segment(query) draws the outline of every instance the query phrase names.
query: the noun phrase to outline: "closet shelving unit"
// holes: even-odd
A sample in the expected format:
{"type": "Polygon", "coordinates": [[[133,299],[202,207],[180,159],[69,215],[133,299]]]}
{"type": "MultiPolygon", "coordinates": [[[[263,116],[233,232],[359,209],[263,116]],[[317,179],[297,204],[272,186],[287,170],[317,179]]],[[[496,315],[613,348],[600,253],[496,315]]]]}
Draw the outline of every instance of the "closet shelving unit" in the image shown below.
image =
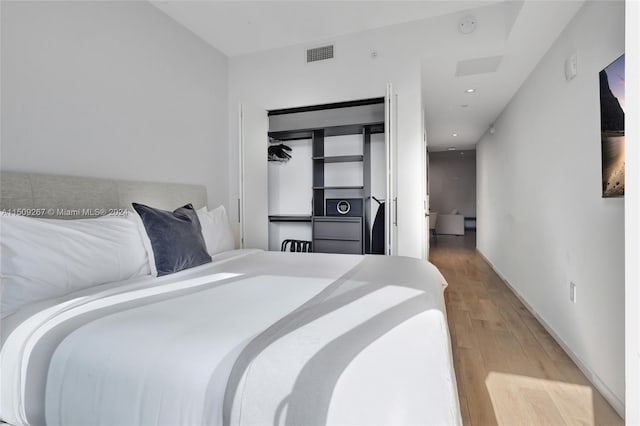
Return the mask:
{"type": "Polygon", "coordinates": [[[325,163],[331,163],[354,162],[359,162],[364,160],[364,155],[344,155],[340,156],[316,157],[311,158],[315,161],[321,161],[325,163]]]}
{"type": "MultiPolygon", "coordinates": [[[[269,131],[270,141],[277,143],[311,139],[312,147],[312,210],[311,215],[269,215],[269,222],[311,222],[313,246],[315,252],[325,252],[359,254],[368,253],[370,246],[370,205],[368,201],[371,197],[371,134],[384,133],[384,114],[378,114],[377,120],[356,122],[348,116],[349,108],[365,105],[383,107],[383,97],[368,100],[335,104],[323,105],[298,109],[272,111],[269,115],[298,114],[303,113],[312,114],[324,110],[324,117],[331,114],[332,109],[336,110],[335,117],[331,120],[320,117],[315,120],[319,126],[300,129],[269,131]],[[325,165],[333,163],[363,163],[362,185],[327,185],[325,181],[325,165]],[[338,155],[325,155],[325,138],[346,135],[363,135],[363,150],[362,154],[338,155]],[[326,209],[327,192],[335,195],[329,198],[340,198],[342,193],[350,195],[343,198],[360,199],[362,204],[362,215],[355,216],[328,215],[326,209]],[[344,120],[345,124],[341,124],[339,120],[344,120]]],[[[315,122],[308,114],[300,120],[307,122],[315,122]]]]}
{"type": "Polygon", "coordinates": [[[272,222],[312,222],[312,215],[269,215],[269,221],[272,222]]]}

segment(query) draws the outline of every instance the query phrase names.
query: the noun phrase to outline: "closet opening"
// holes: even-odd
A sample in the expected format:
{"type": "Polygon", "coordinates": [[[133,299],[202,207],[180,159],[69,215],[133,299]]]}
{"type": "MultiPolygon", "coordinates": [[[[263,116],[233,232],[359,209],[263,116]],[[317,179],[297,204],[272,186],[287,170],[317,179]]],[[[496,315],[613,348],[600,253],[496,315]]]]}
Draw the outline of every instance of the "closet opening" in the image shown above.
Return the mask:
{"type": "Polygon", "coordinates": [[[268,230],[269,250],[284,250],[355,254],[385,254],[385,238],[387,190],[387,148],[385,134],[386,103],[384,97],[268,111],[268,230]]]}

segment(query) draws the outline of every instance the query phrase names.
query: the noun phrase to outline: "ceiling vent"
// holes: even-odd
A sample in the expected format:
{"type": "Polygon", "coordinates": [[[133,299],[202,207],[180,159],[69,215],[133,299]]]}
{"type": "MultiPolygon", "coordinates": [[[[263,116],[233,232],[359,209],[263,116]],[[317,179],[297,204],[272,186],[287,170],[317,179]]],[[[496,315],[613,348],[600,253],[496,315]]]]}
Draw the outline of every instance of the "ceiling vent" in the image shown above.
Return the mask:
{"type": "Polygon", "coordinates": [[[334,45],[327,45],[319,47],[310,49],[307,50],[307,63],[315,62],[317,61],[321,61],[334,58],[334,45]]]}
{"type": "MultiPolygon", "coordinates": [[[[495,72],[497,71],[504,56],[493,56],[491,57],[487,57],[464,60],[458,61],[456,69],[456,77],[481,74],[495,72]]],[[[468,94],[470,93],[467,89],[468,94]]]]}

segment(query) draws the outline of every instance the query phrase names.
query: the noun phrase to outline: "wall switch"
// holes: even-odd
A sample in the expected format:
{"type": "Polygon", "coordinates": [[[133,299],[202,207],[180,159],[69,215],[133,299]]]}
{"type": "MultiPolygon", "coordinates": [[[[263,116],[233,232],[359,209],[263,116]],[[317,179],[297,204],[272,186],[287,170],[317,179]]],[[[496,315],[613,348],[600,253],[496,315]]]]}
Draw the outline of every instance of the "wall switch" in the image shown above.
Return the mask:
{"type": "Polygon", "coordinates": [[[570,300],[572,303],[576,303],[576,293],[577,287],[575,283],[571,282],[570,283],[570,289],[569,294],[570,300]]]}

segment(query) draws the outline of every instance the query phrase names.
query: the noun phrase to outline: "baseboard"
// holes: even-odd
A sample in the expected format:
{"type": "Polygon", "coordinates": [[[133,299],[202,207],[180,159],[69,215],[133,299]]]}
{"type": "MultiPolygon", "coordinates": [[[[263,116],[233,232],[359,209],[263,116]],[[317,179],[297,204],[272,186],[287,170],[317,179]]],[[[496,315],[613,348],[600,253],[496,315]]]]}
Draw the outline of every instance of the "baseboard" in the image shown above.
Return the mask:
{"type": "Polygon", "coordinates": [[[478,253],[490,266],[493,270],[511,290],[514,294],[567,354],[586,377],[602,395],[623,420],[625,417],[625,405],[608,387],[599,377],[596,373],[587,366],[571,349],[560,337],[548,323],[535,311],[518,291],[479,248],[476,249],[478,253]]]}

